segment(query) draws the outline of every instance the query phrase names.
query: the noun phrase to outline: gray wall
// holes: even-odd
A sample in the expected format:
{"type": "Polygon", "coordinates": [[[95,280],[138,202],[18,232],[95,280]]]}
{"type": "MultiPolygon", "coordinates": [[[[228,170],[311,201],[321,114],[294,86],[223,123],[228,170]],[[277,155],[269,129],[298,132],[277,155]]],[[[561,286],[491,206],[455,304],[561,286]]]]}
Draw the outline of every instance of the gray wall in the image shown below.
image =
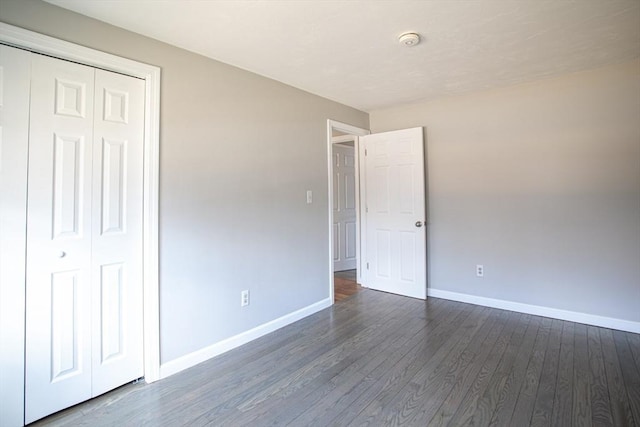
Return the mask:
{"type": "Polygon", "coordinates": [[[0,0],[0,21],[162,68],[160,167],[160,247],[161,359],[165,363],[329,297],[326,119],[330,118],[362,127],[369,127],[367,114],[274,81],[117,28],[39,1],[27,0],[0,0]],[[240,309],[240,291],[251,289],[251,305],[240,309]],[[314,204],[306,205],[307,189],[314,191],[314,204]]]}
{"type": "Polygon", "coordinates": [[[425,125],[427,146],[429,233],[429,286],[435,289],[640,322],[640,60],[624,64],[503,89],[441,99],[433,102],[370,112],[371,129],[375,132],[425,125]],[[475,277],[475,264],[484,264],[485,276],[481,279],[475,277]]]}

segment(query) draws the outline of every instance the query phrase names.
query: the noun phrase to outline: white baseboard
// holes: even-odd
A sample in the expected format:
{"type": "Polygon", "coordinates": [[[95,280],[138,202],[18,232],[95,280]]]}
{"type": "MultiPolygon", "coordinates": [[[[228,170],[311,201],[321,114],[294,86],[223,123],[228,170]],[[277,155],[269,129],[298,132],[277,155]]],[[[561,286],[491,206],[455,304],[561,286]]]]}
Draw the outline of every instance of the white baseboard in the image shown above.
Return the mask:
{"type": "Polygon", "coordinates": [[[181,371],[194,366],[211,358],[221,354],[274,331],[315,313],[332,305],[332,300],[328,298],[251,329],[204,348],[188,354],[160,365],[160,378],[162,379],[181,371]]]}
{"type": "Polygon", "coordinates": [[[640,322],[631,321],[589,314],[558,309],[503,300],[428,288],[428,296],[489,307],[529,314],[569,321],[585,324],[630,332],[636,333],[640,333],[640,322]]]}

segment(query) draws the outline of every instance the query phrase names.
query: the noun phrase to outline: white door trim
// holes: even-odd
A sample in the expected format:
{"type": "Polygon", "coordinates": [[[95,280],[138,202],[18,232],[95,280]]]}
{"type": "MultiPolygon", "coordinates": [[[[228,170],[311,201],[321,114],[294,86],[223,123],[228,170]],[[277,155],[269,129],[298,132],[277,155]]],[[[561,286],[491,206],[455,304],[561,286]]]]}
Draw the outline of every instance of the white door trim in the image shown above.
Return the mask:
{"type": "Polygon", "coordinates": [[[355,138],[349,138],[349,140],[354,140],[355,171],[356,189],[356,231],[357,229],[356,249],[358,282],[361,283],[361,226],[360,203],[359,141],[357,137],[370,134],[369,130],[343,123],[329,119],[327,121],[327,146],[328,200],[328,225],[327,232],[329,240],[328,253],[329,279],[330,298],[332,305],[334,300],[334,283],[333,260],[333,196],[332,151],[332,146],[334,142],[340,142],[342,139],[331,137],[334,130],[355,136],[355,138]]]}
{"type": "Polygon", "coordinates": [[[143,238],[143,279],[144,299],[143,303],[144,317],[144,373],[146,382],[152,382],[160,379],[159,303],[158,260],[158,236],[159,168],[160,82],[161,72],[159,67],[123,58],[10,25],[0,22],[0,43],[99,68],[140,78],[146,81],[144,139],[143,238]]]}
{"type": "Polygon", "coordinates": [[[332,141],[334,144],[338,143],[338,144],[342,143],[353,142],[355,141],[355,136],[351,135],[342,135],[340,136],[332,137],[332,141]]]}

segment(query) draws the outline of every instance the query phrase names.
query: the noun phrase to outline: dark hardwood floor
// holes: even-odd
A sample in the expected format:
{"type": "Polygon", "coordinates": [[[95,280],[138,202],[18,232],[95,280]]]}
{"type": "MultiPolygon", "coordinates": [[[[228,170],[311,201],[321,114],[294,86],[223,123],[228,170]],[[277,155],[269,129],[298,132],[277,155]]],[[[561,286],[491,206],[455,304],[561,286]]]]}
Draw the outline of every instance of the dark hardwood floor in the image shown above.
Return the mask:
{"type": "Polygon", "coordinates": [[[154,384],[131,384],[43,420],[36,425],[137,426],[259,426],[280,425],[303,426],[394,426],[494,425],[505,426],[640,426],[640,335],[432,298],[426,302],[365,289],[334,306],[227,353],[154,384]]]}

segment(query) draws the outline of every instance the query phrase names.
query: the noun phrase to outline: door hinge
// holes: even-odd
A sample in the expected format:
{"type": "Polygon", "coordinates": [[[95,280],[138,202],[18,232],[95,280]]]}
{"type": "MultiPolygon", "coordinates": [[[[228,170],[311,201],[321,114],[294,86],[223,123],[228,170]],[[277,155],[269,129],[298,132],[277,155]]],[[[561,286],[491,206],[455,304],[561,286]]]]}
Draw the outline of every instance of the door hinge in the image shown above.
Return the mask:
{"type": "Polygon", "coordinates": [[[365,149],[365,156],[369,155],[368,154],[368,152],[366,148],[365,149]]]}
{"type": "Polygon", "coordinates": [[[366,206],[365,209],[365,213],[368,213],[369,209],[368,211],[368,206],[366,206]]]}
{"type": "Polygon", "coordinates": [[[367,262],[366,265],[367,271],[369,268],[369,262],[367,262]]]}

